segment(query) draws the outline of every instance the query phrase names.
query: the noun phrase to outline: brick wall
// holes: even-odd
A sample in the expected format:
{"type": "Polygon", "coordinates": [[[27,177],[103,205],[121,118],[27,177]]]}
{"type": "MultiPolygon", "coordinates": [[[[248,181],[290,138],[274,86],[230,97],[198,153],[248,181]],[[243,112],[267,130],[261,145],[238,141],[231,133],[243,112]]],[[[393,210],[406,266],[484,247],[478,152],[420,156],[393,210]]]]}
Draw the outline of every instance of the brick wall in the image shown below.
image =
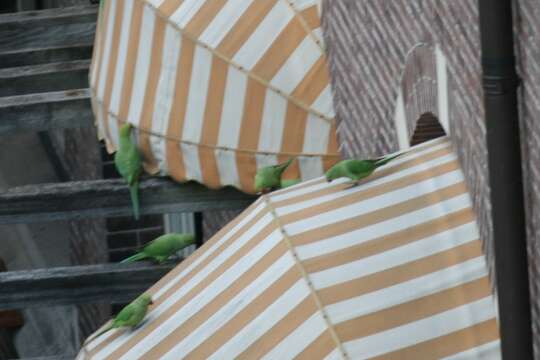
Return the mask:
{"type": "MultiPolygon", "coordinates": [[[[404,97],[407,126],[411,130],[422,113],[429,112],[437,115],[436,77],[433,71],[433,47],[437,44],[445,54],[447,62],[450,135],[464,171],[477,215],[481,234],[485,242],[485,248],[492,270],[493,259],[485,130],[481,82],[480,47],[477,1],[471,0],[325,0],[323,4],[323,29],[327,45],[338,124],[338,132],[342,153],[348,157],[376,156],[398,149],[398,140],[394,125],[394,114],[396,98],[400,87],[404,97]]],[[[532,280],[533,316],[537,355],[540,344],[540,217],[538,213],[540,202],[540,154],[539,150],[540,124],[538,120],[540,108],[540,3],[536,0],[521,0],[516,11],[516,27],[519,69],[523,79],[520,101],[527,203],[530,265],[532,280]]]]}

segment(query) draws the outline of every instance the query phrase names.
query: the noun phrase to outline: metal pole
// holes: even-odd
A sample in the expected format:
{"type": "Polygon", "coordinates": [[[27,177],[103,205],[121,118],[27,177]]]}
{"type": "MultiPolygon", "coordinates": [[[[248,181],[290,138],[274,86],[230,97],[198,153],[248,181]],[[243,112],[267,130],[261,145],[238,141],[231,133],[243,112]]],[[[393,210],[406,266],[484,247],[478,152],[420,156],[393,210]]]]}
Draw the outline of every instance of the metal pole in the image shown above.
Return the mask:
{"type": "Polygon", "coordinates": [[[515,67],[511,0],[479,0],[480,28],[481,38],[484,96],[490,181],[496,272],[503,359],[508,360],[518,359],[523,360],[533,359],[530,299],[528,274],[522,170],[517,97],[518,80],[515,67]]]}

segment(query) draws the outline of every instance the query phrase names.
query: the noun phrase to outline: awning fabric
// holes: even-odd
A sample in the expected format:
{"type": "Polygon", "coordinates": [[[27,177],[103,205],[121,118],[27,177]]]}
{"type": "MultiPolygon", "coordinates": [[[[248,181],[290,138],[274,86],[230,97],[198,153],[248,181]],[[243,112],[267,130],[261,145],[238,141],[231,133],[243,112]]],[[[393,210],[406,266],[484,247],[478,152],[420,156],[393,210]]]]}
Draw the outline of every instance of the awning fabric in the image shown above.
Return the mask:
{"type": "Polygon", "coordinates": [[[475,219],[462,173],[448,139],[442,138],[416,147],[378,170],[359,186],[351,187],[343,178],[330,183],[318,178],[262,197],[149,290],[155,301],[144,324],[135,330],[115,330],[92,341],[80,352],[79,359],[342,359],[501,359],[495,306],[475,219]]]}
{"type": "Polygon", "coordinates": [[[299,160],[287,173],[286,177],[308,179],[322,175],[323,171],[339,159],[334,122],[334,112],[316,0],[106,0],[100,13],[90,77],[92,100],[99,135],[106,140],[109,151],[114,151],[117,142],[118,126],[128,120],[138,129],[138,143],[146,159],[145,168],[151,173],[169,174],[178,181],[196,180],[212,188],[231,185],[253,193],[253,179],[257,168],[282,161],[295,154],[299,160]]]}

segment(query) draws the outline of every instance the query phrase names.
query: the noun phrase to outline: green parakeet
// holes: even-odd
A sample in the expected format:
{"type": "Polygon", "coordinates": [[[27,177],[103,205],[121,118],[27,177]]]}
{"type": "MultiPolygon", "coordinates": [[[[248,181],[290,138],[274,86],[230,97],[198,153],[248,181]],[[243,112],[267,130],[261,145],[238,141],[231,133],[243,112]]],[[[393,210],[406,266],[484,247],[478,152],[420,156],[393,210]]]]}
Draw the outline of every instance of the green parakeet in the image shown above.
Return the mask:
{"type": "Polygon", "coordinates": [[[145,245],[141,251],[121,261],[121,263],[128,263],[150,258],[160,263],[164,262],[170,257],[180,250],[194,243],[195,239],[194,235],[188,234],[169,233],[160,236],[145,245]]]}
{"type": "Polygon", "coordinates": [[[283,173],[287,168],[295,160],[292,156],[288,161],[283,163],[271,166],[260,168],[257,172],[255,176],[255,180],[254,184],[256,192],[266,193],[273,190],[277,189],[281,187],[281,177],[283,173]]]}
{"type": "Polygon", "coordinates": [[[119,173],[126,181],[129,187],[131,196],[134,218],[138,220],[139,218],[139,205],[138,192],[139,178],[142,172],[142,160],[139,152],[135,144],[132,143],[131,138],[131,124],[126,123],[119,129],[119,147],[114,157],[115,165],[119,173]]]}
{"type": "Polygon", "coordinates": [[[112,321],[111,324],[92,337],[91,339],[94,339],[100,336],[106,332],[112,329],[124,327],[129,327],[133,328],[140,324],[144,318],[147,312],[149,304],[152,304],[152,300],[150,295],[146,294],[142,294],[137,298],[129,304],[124,307],[116,316],[112,321]]]}
{"type": "Polygon", "coordinates": [[[372,174],[377,168],[386,164],[393,159],[403,154],[398,154],[393,156],[379,158],[375,159],[359,160],[351,159],[340,161],[328,170],[325,175],[327,181],[330,182],[338,178],[346,177],[352,180],[355,186],[360,180],[372,174]]]}
{"type": "Polygon", "coordinates": [[[298,184],[300,181],[300,179],[282,179],[281,181],[280,188],[285,188],[298,184]]]}

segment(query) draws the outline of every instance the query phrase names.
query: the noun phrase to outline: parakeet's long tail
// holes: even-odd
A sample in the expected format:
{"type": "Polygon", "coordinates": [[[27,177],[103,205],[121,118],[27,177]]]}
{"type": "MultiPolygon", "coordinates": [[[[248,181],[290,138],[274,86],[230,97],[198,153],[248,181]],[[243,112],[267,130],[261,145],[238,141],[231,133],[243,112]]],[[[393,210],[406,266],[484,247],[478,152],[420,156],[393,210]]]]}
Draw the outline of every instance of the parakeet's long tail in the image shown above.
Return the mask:
{"type": "Polygon", "coordinates": [[[133,213],[135,219],[138,220],[140,216],[139,211],[139,207],[138,186],[138,181],[135,182],[129,186],[130,190],[131,199],[132,203],[133,213]]]}
{"type": "Polygon", "coordinates": [[[378,167],[382,166],[386,164],[392,160],[404,154],[405,153],[401,153],[391,156],[389,156],[378,159],[377,160],[375,164],[378,167]]]}
{"type": "Polygon", "coordinates": [[[137,261],[148,258],[149,256],[142,252],[139,252],[121,261],[120,263],[129,263],[137,261]]]}
{"type": "Polygon", "coordinates": [[[85,344],[97,338],[106,332],[114,328],[113,323],[111,323],[111,324],[107,326],[99,332],[93,336],[89,338],[85,341],[85,344]]]}

